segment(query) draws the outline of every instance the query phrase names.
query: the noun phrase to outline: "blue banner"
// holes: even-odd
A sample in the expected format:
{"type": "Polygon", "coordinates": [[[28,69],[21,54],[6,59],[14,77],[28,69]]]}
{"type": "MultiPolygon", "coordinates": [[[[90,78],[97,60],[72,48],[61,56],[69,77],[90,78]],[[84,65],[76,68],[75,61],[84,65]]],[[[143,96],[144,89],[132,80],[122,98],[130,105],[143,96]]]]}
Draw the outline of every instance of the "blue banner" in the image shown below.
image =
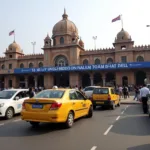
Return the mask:
{"type": "Polygon", "coordinates": [[[34,68],[18,68],[14,69],[14,73],[16,74],[27,73],[32,73],[49,72],[55,72],[72,71],[78,71],[95,70],[105,70],[122,69],[127,69],[146,68],[150,68],[150,62],[133,62],[129,63],[120,63],[106,64],[90,65],[76,65],[72,66],[56,67],[50,67],[34,68]]]}

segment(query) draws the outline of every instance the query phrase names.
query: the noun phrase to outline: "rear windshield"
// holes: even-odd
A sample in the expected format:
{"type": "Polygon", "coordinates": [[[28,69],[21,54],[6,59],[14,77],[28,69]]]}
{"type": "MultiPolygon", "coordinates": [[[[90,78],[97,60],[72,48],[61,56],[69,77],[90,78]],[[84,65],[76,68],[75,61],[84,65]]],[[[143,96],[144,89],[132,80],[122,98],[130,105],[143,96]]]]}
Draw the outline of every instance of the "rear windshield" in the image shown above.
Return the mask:
{"type": "Polygon", "coordinates": [[[62,98],[64,94],[64,91],[60,90],[46,90],[42,91],[35,96],[34,98],[62,98]]]}
{"type": "Polygon", "coordinates": [[[94,87],[87,87],[83,90],[86,91],[93,91],[94,89],[94,87]]]}
{"type": "Polygon", "coordinates": [[[93,94],[108,94],[109,93],[108,88],[95,88],[93,92],[93,94]]]}

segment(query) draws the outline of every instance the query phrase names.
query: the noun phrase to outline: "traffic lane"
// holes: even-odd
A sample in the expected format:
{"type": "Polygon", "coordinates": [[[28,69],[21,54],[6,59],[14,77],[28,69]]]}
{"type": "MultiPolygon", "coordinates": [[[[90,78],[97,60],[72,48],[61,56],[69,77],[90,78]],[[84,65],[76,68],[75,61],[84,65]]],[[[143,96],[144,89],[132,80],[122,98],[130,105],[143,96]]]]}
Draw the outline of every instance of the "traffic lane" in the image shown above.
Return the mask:
{"type": "Polygon", "coordinates": [[[113,126],[107,135],[102,139],[102,143],[101,143],[96,146],[102,149],[105,149],[110,150],[108,149],[121,150],[139,150],[137,149],[144,150],[149,150],[150,148],[150,138],[149,140],[150,132],[150,119],[148,116],[148,115],[143,114],[142,108],[141,105],[131,105],[133,106],[129,106],[124,113],[113,125],[113,126]]]}
{"type": "Polygon", "coordinates": [[[21,118],[20,114],[18,114],[14,115],[15,116],[11,119],[8,119],[8,120],[4,117],[0,117],[0,124],[3,124],[13,122],[21,119],[21,118]]]}
{"type": "Polygon", "coordinates": [[[5,149],[13,148],[15,150],[20,148],[23,150],[27,149],[27,148],[39,150],[44,147],[45,150],[51,149],[60,150],[64,149],[79,150],[89,150],[103,139],[103,134],[106,129],[109,125],[110,124],[115,121],[115,117],[126,107],[122,105],[119,109],[119,107],[112,111],[113,110],[103,110],[97,109],[94,113],[93,118],[88,119],[84,118],[77,120],[72,128],[67,130],[63,129],[59,123],[59,125],[49,124],[41,124],[39,128],[35,129],[30,126],[30,124],[23,121],[14,122],[1,127],[0,128],[0,140],[3,144],[0,148],[5,149]],[[8,146],[7,142],[9,138],[9,144],[8,146]],[[107,115],[112,114],[112,116],[107,117],[109,116],[107,115]]]}

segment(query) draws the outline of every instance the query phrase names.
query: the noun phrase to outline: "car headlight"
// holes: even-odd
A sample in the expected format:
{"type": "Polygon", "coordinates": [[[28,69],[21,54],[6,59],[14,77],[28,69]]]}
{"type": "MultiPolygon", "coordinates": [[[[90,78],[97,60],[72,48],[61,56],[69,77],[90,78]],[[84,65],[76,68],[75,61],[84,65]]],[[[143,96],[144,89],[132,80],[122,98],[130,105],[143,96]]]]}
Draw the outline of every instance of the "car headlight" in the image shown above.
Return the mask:
{"type": "Polygon", "coordinates": [[[1,102],[0,107],[3,107],[4,105],[4,103],[2,103],[1,102]]]}

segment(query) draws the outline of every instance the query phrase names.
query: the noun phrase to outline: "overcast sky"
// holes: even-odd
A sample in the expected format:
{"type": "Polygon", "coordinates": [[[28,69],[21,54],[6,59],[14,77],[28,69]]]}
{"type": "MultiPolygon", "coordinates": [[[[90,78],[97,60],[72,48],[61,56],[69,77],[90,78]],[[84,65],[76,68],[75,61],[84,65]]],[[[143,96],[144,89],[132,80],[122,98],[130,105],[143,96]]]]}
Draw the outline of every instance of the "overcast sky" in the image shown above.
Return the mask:
{"type": "Polygon", "coordinates": [[[117,34],[121,29],[121,22],[119,21],[111,24],[111,20],[120,14],[124,15],[123,16],[124,29],[129,32],[136,45],[143,45],[150,44],[150,28],[146,28],[146,24],[150,24],[150,0],[73,0],[28,0],[1,0],[0,3],[0,53],[1,57],[9,44],[13,42],[13,36],[8,36],[9,32],[15,28],[16,34],[16,42],[20,45],[24,52],[28,54],[32,52],[32,47],[31,42],[36,40],[36,53],[44,53],[41,49],[43,46],[43,40],[49,32],[52,37],[52,31],[53,27],[57,22],[61,20],[64,8],[65,7],[70,20],[75,23],[79,31],[79,36],[81,36],[85,44],[85,49],[94,49],[94,42],[92,38],[93,36],[97,36],[97,48],[102,48],[111,47],[117,34]]]}

